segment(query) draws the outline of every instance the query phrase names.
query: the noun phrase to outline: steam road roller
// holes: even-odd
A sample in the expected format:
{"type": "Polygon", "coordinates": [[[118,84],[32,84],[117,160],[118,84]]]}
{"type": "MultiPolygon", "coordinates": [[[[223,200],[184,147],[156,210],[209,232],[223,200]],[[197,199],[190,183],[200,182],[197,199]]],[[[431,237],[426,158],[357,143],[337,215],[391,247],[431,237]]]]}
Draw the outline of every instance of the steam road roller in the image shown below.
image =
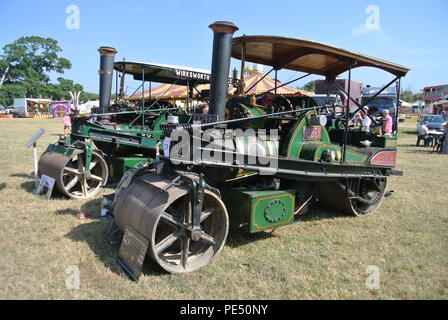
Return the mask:
{"type": "Polygon", "coordinates": [[[194,271],[210,263],[219,253],[226,241],[229,223],[237,224],[250,232],[260,232],[288,225],[313,202],[357,216],[373,213],[379,206],[386,192],[388,177],[402,175],[401,171],[395,170],[397,135],[397,124],[368,113],[357,100],[335,82],[336,77],[345,72],[351,80],[352,69],[359,67],[372,67],[391,73],[394,77],[385,87],[396,85],[399,93],[400,80],[409,70],[403,66],[312,41],[275,36],[232,36],[239,29],[231,22],[218,21],[210,25],[214,35],[212,60],[210,97],[207,117],[196,115],[194,123],[186,124],[180,121],[160,124],[163,134],[163,151],[155,162],[127,171],[119,183],[113,202],[112,215],[122,231],[131,230],[149,242],[147,254],[165,270],[171,273],[182,273],[194,271]],[[292,96],[276,95],[278,86],[257,100],[247,96],[243,78],[239,81],[238,95],[228,98],[228,76],[231,57],[241,60],[241,71],[247,61],[270,66],[275,72],[284,69],[306,73],[300,79],[312,74],[324,76],[329,92],[338,92],[347,99],[343,102],[333,99],[332,103],[321,105],[292,96]],[[354,103],[358,116],[371,118],[372,127],[368,133],[353,125],[349,111],[354,103]]]}
{"type": "Polygon", "coordinates": [[[114,62],[114,57],[117,51],[110,47],[100,47],[100,107],[91,115],[72,114],[72,129],[71,134],[60,139],[57,143],[49,145],[47,149],[42,155],[39,162],[39,173],[55,178],[56,190],[72,199],[87,199],[96,196],[108,181],[118,181],[126,170],[136,167],[140,163],[146,163],[154,161],[164,133],[160,125],[174,121],[187,124],[192,121],[193,106],[190,101],[196,87],[210,82],[210,71],[171,65],[129,61],[114,62]],[[168,88],[178,85],[186,86],[189,99],[183,108],[177,107],[169,102],[151,97],[151,88],[144,90],[147,81],[168,84],[168,88]],[[140,87],[131,94],[126,96],[124,86],[125,76],[131,76],[135,80],[141,81],[140,87]],[[111,104],[111,91],[114,70],[117,86],[116,99],[111,104]],[[118,91],[118,81],[121,87],[118,91]]]}

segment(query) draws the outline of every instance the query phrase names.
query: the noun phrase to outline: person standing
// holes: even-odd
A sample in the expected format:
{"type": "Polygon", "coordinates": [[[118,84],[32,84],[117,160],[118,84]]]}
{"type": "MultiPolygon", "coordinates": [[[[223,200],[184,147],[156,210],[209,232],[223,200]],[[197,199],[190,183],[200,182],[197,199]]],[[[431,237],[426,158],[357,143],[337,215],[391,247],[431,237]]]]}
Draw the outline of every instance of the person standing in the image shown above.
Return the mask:
{"type": "Polygon", "coordinates": [[[391,116],[389,114],[389,110],[385,109],[382,114],[383,118],[382,120],[383,122],[382,130],[383,128],[383,136],[385,137],[389,137],[392,135],[393,129],[392,131],[393,125],[393,120],[391,116]]]}
{"type": "Polygon", "coordinates": [[[368,110],[370,109],[366,106],[364,106],[362,111],[361,112],[361,131],[366,133],[370,133],[371,131],[371,125],[372,121],[368,115],[368,110]]]}
{"type": "Polygon", "coordinates": [[[64,134],[67,135],[68,135],[68,131],[71,130],[71,119],[69,114],[67,113],[66,112],[64,118],[63,116],[64,126],[64,134]]]}

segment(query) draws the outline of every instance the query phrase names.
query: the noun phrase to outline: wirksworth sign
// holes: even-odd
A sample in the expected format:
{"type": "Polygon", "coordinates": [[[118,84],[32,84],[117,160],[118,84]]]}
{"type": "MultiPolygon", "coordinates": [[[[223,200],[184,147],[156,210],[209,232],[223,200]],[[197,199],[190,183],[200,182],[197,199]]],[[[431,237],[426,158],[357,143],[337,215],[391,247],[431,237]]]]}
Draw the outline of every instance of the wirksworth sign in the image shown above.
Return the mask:
{"type": "Polygon", "coordinates": [[[176,76],[184,78],[188,78],[197,79],[201,80],[210,81],[210,74],[193,71],[182,70],[178,69],[174,69],[176,76]]]}
{"type": "MultiPolygon", "coordinates": [[[[185,70],[179,69],[174,69],[175,74],[177,77],[191,79],[196,79],[205,81],[209,82],[210,80],[210,75],[209,73],[205,73],[194,71],[185,70]]],[[[239,81],[239,79],[235,79],[230,78],[228,79],[228,83],[229,85],[240,82],[239,81]]]]}

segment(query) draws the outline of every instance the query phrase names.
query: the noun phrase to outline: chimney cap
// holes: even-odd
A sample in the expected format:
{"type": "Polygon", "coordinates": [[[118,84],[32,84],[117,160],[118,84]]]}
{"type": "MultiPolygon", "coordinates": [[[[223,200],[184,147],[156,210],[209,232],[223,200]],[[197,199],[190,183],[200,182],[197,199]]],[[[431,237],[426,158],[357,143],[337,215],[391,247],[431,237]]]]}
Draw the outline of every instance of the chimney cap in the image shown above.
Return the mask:
{"type": "Polygon", "coordinates": [[[209,25],[209,28],[213,30],[215,32],[227,33],[232,34],[240,29],[233,23],[229,21],[215,21],[213,24],[209,25]]]}
{"type": "Polygon", "coordinates": [[[101,46],[98,50],[101,56],[115,56],[118,51],[115,48],[106,46],[101,46]]]}

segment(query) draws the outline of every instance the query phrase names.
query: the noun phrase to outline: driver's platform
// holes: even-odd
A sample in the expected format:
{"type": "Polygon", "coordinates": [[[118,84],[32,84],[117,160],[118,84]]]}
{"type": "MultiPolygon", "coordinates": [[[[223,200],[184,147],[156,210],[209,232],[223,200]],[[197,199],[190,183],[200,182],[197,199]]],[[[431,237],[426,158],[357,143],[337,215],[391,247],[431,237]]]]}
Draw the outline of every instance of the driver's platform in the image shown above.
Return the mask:
{"type": "MultiPolygon", "coordinates": [[[[395,147],[395,143],[396,139],[394,137],[390,138],[380,137],[370,133],[363,132],[358,130],[349,130],[348,133],[347,144],[347,148],[354,151],[366,154],[372,154],[382,149],[386,148],[395,147]],[[366,140],[371,141],[371,146],[366,147],[360,142],[366,140]]],[[[329,131],[330,138],[332,143],[339,144],[343,145],[344,135],[344,129],[334,129],[329,131]]]]}

